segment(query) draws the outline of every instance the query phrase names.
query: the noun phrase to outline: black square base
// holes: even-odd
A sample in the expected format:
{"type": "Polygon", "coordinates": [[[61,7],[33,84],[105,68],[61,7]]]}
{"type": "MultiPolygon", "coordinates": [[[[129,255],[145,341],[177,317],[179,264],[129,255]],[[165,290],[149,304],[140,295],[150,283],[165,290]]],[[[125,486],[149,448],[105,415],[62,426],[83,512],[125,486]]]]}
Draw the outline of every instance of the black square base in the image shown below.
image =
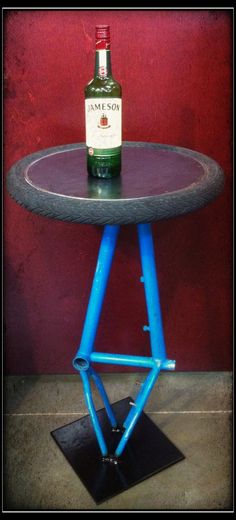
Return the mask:
{"type": "MultiPolygon", "coordinates": [[[[161,431],[143,411],[141,416],[125,449],[117,464],[110,462],[103,462],[96,438],[94,433],[89,415],[51,432],[52,436],[79,477],[97,504],[102,502],[175,463],[186,458],[161,431]]],[[[113,432],[107,418],[106,412],[104,408],[97,412],[104,436],[108,446],[110,455],[114,452],[122,433],[113,432]]],[[[122,425],[130,409],[130,402],[134,400],[129,397],[111,405],[119,424],[122,425]]]]}

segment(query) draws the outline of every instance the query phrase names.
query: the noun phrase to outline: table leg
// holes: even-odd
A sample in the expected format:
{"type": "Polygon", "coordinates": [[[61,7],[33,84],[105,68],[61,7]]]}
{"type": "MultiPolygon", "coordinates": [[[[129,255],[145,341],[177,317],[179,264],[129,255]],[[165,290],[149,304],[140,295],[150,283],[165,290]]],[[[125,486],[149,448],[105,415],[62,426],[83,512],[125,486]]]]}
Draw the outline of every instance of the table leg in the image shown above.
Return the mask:
{"type": "Polygon", "coordinates": [[[97,415],[95,407],[93,402],[91,389],[89,381],[89,371],[81,371],[80,374],[82,379],[84,392],[85,400],[90,416],[93,426],[101,452],[103,456],[106,456],[108,453],[107,447],[97,415]]]}
{"type": "Polygon", "coordinates": [[[144,284],[145,293],[148,316],[149,324],[144,330],[150,330],[150,339],[152,355],[154,359],[159,359],[163,361],[166,359],[166,350],[165,346],[162,322],[159,293],[157,273],[156,271],[154,247],[152,233],[151,224],[141,224],[137,225],[139,241],[140,253],[143,275],[141,278],[144,284]]]}
{"type": "Polygon", "coordinates": [[[154,367],[149,373],[146,379],[144,384],[143,384],[139,393],[126,419],[123,424],[125,430],[119,443],[116,449],[115,454],[116,457],[120,457],[123,452],[126,445],[142,412],[145,405],[147,401],[153,387],[158,377],[161,368],[154,367]]]}
{"type": "Polygon", "coordinates": [[[93,379],[103,400],[106,411],[111,424],[112,428],[117,428],[117,422],[115,417],[106,392],[104,386],[100,377],[96,371],[91,367],[90,368],[90,372],[91,376],[93,379]]]}
{"type": "Polygon", "coordinates": [[[161,369],[170,370],[175,369],[175,362],[166,358],[166,353],[162,323],[159,293],[155,261],[154,247],[151,226],[150,224],[138,224],[138,232],[141,261],[143,274],[141,280],[144,284],[149,324],[143,328],[150,332],[150,339],[152,356],[148,357],[101,353],[93,352],[94,342],[106,289],[119,230],[119,226],[105,226],[100,248],[88,306],[80,346],[73,361],[74,367],[80,371],[84,388],[85,398],[102,456],[108,455],[108,451],[98,419],[93,402],[89,378],[93,378],[103,399],[106,411],[113,429],[118,428],[116,419],[100,377],[91,366],[91,362],[112,363],[141,367],[145,366],[151,369],[142,386],[132,407],[123,423],[124,432],[115,451],[114,457],[120,457],[123,452],[158,377],[161,369]]]}
{"type": "Polygon", "coordinates": [[[155,261],[155,256],[151,224],[140,224],[137,226],[138,230],[139,244],[142,269],[142,275],[141,280],[144,284],[146,302],[149,324],[143,328],[150,332],[150,339],[152,356],[151,360],[155,367],[151,371],[144,382],[133,406],[123,424],[123,426],[126,430],[116,450],[116,456],[121,455],[127,441],[145,405],[153,387],[159,375],[161,369],[175,369],[175,362],[166,359],[166,351],[164,339],[158,282],[155,261]]]}
{"type": "Polygon", "coordinates": [[[99,251],[96,268],[94,276],[88,305],[81,340],[79,348],[73,361],[73,366],[78,370],[87,370],[89,367],[90,355],[93,350],[96,334],[101,312],[109,276],[116,245],[118,235],[120,226],[116,225],[107,225],[104,229],[103,235],[99,251]]]}
{"type": "Polygon", "coordinates": [[[144,356],[98,352],[93,351],[96,334],[117,240],[119,226],[106,226],[103,234],[82,334],[80,346],[73,360],[73,367],[80,372],[89,415],[55,430],[52,434],[57,443],[96,501],[100,502],[153,474],[183,459],[183,455],[159,429],[143,411],[161,370],[175,370],[175,361],[167,359],[164,340],[152,233],[150,224],[138,224],[138,231],[142,271],[141,281],[144,285],[149,324],[143,327],[150,332],[151,356],[144,356]],[[100,377],[90,363],[104,363],[149,368],[148,373],[135,400],[130,396],[111,405],[100,377]],[[104,402],[104,408],[96,412],[93,401],[90,383],[92,377],[104,402]]]}
{"type": "Polygon", "coordinates": [[[82,335],[80,346],[73,361],[73,367],[80,371],[84,389],[85,398],[102,456],[108,455],[108,450],[99,422],[93,402],[89,379],[91,375],[95,381],[102,398],[110,421],[113,428],[117,428],[117,423],[102,382],[98,375],[91,367],[90,362],[90,355],[93,350],[98,325],[112,262],[119,230],[119,225],[109,226],[105,226],[99,252],[89,301],[85,320],[82,335]]]}

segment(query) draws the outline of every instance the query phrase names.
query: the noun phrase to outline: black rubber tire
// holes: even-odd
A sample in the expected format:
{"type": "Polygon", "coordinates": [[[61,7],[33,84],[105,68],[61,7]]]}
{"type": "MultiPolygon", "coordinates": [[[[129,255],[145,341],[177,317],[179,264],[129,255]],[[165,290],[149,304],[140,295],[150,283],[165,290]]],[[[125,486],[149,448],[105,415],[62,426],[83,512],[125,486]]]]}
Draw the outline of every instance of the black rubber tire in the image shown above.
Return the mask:
{"type": "Polygon", "coordinates": [[[42,150],[27,156],[13,165],[7,176],[7,188],[9,193],[17,202],[28,210],[43,216],[64,221],[103,225],[108,224],[130,224],[145,223],[177,216],[192,212],[206,205],[220,194],[224,185],[224,174],[219,164],[207,156],[185,148],[159,144],[142,142],[124,142],[123,147],[146,147],[169,150],[189,156],[201,163],[204,173],[199,182],[187,188],[170,193],[134,199],[118,199],[108,200],[70,198],[48,193],[36,189],[25,180],[25,170],[32,162],[49,154],[65,150],[72,150],[85,147],[84,143],[65,145],[42,150]]]}

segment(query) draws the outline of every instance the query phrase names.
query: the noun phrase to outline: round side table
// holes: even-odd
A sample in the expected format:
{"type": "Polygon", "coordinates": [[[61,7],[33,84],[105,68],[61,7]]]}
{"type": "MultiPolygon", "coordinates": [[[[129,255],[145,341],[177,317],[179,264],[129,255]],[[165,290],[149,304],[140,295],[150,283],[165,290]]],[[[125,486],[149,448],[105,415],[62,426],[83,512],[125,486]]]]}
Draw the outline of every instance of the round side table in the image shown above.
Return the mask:
{"type": "Polygon", "coordinates": [[[143,411],[144,407],[161,370],[175,370],[175,361],[167,358],[163,330],[151,222],[191,212],[205,206],[223,190],[224,174],[219,165],[209,157],[188,149],[152,143],[124,142],[122,154],[122,175],[110,180],[90,178],[86,175],[85,144],[67,145],[40,151],[22,159],[12,167],[7,177],[8,192],[16,201],[27,209],[43,216],[72,222],[103,225],[104,229],[80,344],[73,360],[73,366],[81,375],[89,415],[51,432],[55,440],[97,503],[101,502],[185,457],[143,411]],[[142,270],[140,280],[144,287],[147,308],[148,324],[143,327],[150,335],[151,357],[100,352],[94,351],[94,343],[120,226],[128,224],[137,224],[142,270]],[[97,363],[104,363],[148,368],[148,374],[135,399],[128,397],[111,405],[100,377],[93,367],[97,363]],[[96,412],[89,382],[93,379],[104,402],[104,408],[96,412]]]}

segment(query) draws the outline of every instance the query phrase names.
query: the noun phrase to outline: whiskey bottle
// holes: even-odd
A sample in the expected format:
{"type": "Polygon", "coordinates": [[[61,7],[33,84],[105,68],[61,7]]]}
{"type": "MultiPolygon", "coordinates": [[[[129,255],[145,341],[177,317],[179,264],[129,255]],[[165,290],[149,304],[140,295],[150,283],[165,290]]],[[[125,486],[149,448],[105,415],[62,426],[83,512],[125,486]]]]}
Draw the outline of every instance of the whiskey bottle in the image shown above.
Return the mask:
{"type": "Polygon", "coordinates": [[[97,25],[95,31],[96,45],[95,68],[94,78],[85,86],[85,112],[86,134],[87,164],[88,175],[104,179],[115,177],[121,173],[122,123],[122,93],[120,84],[112,77],[110,49],[110,29],[108,25],[97,25]]]}

